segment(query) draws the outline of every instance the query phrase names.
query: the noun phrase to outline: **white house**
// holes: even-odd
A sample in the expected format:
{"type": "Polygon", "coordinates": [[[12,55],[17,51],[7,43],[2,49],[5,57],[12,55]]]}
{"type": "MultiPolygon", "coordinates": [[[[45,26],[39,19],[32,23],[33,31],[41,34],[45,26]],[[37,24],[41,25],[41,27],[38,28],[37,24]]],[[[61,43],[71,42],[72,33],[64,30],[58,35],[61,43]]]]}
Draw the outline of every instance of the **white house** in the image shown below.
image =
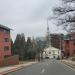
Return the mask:
{"type": "Polygon", "coordinates": [[[58,56],[61,57],[61,50],[53,47],[49,47],[45,49],[44,48],[43,57],[43,58],[47,58],[45,57],[50,58],[58,58],[58,56]]]}

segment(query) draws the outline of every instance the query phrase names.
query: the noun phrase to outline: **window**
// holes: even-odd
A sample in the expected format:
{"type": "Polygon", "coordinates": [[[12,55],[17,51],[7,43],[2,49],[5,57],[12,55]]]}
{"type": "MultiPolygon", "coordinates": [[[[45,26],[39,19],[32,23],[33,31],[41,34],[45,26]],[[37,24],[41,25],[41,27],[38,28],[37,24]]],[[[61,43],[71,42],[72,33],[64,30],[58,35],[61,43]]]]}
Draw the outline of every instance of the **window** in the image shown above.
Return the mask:
{"type": "Polygon", "coordinates": [[[9,50],[9,46],[5,46],[4,49],[4,51],[8,51],[9,50]]]}
{"type": "Polygon", "coordinates": [[[74,52],[75,55],[75,48],[73,52],[74,52]]]}
{"type": "Polygon", "coordinates": [[[9,34],[9,31],[8,30],[4,30],[5,35],[6,34],[9,34]]]}
{"type": "Polygon", "coordinates": [[[75,45],[75,41],[74,40],[73,45],[75,45]]]}
{"type": "Polygon", "coordinates": [[[69,41],[67,39],[66,44],[69,44],[69,41]]]}
{"type": "Polygon", "coordinates": [[[9,42],[9,39],[8,38],[4,38],[4,42],[9,42]]]}

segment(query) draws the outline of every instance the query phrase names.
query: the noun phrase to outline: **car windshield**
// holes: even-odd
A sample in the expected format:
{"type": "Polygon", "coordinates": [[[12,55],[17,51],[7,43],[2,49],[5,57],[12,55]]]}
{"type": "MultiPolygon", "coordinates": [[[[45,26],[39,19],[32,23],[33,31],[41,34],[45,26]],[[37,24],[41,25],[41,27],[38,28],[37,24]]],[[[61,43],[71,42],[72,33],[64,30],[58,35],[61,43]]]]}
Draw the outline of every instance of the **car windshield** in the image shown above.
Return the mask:
{"type": "Polygon", "coordinates": [[[0,75],[75,75],[75,0],[0,0],[0,75]]]}

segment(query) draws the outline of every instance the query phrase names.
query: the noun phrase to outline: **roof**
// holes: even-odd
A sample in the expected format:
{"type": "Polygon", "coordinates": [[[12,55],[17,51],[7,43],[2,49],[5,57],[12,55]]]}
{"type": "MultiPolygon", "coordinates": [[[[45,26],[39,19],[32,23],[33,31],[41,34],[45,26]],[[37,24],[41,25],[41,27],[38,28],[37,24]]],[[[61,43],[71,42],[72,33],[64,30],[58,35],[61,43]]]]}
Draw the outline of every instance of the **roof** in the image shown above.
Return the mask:
{"type": "Polygon", "coordinates": [[[0,23],[0,28],[1,28],[8,30],[12,30],[6,26],[5,26],[1,24],[0,23]]]}
{"type": "Polygon", "coordinates": [[[64,40],[70,40],[70,35],[64,35],[64,40]]]}
{"type": "Polygon", "coordinates": [[[49,47],[44,50],[46,51],[50,51],[48,50],[53,51],[57,51],[61,50],[54,47],[49,47]]]}

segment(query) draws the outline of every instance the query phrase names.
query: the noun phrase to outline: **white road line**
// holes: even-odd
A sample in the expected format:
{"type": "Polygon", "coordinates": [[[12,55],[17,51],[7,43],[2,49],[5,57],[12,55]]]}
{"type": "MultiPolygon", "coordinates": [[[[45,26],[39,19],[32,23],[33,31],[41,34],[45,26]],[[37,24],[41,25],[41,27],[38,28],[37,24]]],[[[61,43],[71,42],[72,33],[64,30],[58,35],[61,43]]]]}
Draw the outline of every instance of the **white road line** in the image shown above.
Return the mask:
{"type": "Polygon", "coordinates": [[[75,71],[75,69],[68,65],[62,62],[59,63],[65,66],[73,71],[75,71]]]}
{"type": "Polygon", "coordinates": [[[66,64],[62,63],[63,65],[67,67],[73,71],[75,71],[75,69],[70,66],[66,64]]]}
{"type": "Polygon", "coordinates": [[[42,69],[41,73],[42,75],[45,71],[45,69],[42,69]]]}
{"type": "Polygon", "coordinates": [[[48,67],[48,62],[47,65],[48,67]]]}

